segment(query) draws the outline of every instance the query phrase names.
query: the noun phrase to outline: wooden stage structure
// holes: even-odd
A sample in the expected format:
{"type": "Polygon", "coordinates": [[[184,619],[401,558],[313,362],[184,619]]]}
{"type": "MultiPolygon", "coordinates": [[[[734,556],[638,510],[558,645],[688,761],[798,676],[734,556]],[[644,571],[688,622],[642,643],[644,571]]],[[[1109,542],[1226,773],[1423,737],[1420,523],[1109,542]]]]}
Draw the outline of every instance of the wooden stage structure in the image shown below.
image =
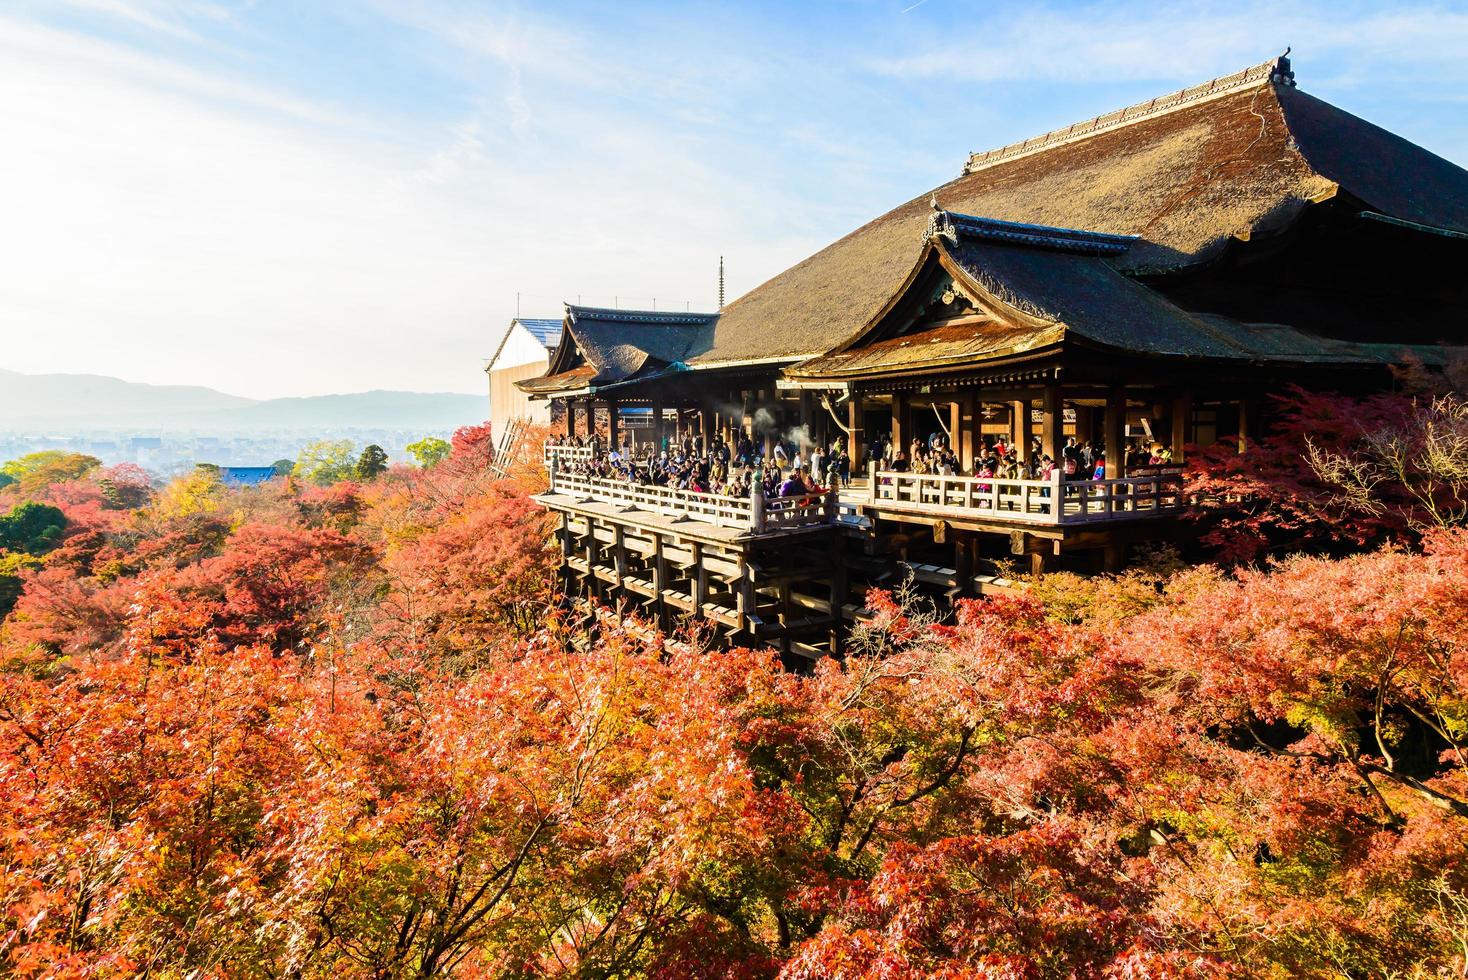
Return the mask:
{"type": "Polygon", "coordinates": [[[1404,360],[1431,371],[1464,354],[1468,313],[1468,171],[1298,89],[1289,59],[1284,57],[966,160],[957,178],[882,215],[717,311],[705,314],[568,306],[546,373],[517,385],[529,398],[553,401],[572,440],[683,453],[736,445],[768,465],[776,443],[843,447],[857,485],[821,497],[750,501],[595,479],[574,447],[551,451],[552,488],[537,499],[558,514],[566,590],[628,603],[665,625],[685,615],[714,624],[733,641],[776,644],[792,658],[838,649],[859,590],[913,574],[927,589],[953,598],[1004,589],[1003,568],[1119,569],[1133,544],[1176,536],[1185,502],[1178,467],[1201,446],[1243,450],[1270,427],[1272,398],[1294,386],[1356,394],[1383,389],[1404,360]],[[956,473],[975,474],[1001,437],[1024,461],[1061,460],[1072,438],[1105,460],[1104,479],[1068,481],[916,474],[866,458],[874,444],[949,446],[956,473]]]}
{"type": "MultiPolygon", "coordinates": [[[[872,464],[862,487],[769,501],[759,492],[745,499],[582,475],[572,469],[592,453],[587,447],[548,445],[544,449],[550,487],[534,499],[559,516],[560,573],[567,593],[634,610],[666,631],[685,617],[705,623],[731,642],[778,646],[789,658],[810,658],[842,651],[845,628],[860,615],[861,587],[894,584],[906,575],[950,600],[1004,590],[1011,584],[1000,575],[984,573],[978,546],[983,535],[1004,535],[1014,554],[1028,557],[1030,574],[1043,573],[1047,556],[1071,547],[1091,548],[1150,537],[1185,506],[1177,470],[1113,480],[1067,482],[928,475],[883,471],[872,464]],[[949,545],[943,559],[924,562],[906,554],[910,534],[897,530],[907,525],[925,526],[928,549],[949,545]]],[[[1108,552],[1108,565],[1118,565],[1120,553],[1108,552]]]]}

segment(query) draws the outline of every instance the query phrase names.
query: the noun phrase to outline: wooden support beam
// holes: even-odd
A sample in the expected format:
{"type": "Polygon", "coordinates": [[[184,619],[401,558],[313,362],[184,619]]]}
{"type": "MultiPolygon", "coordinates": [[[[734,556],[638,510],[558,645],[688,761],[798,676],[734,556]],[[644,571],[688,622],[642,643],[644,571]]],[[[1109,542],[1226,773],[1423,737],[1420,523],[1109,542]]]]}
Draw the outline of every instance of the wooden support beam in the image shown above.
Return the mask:
{"type": "Polygon", "coordinates": [[[859,472],[863,464],[864,450],[864,404],[862,396],[854,391],[847,402],[848,454],[850,456],[852,472],[859,472]]]}
{"type": "Polygon", "coordinates": [[[1185,446],[1192,436],[1192,396],[1190,392],[1184,392],[1174,398],[1172,404],[1172,458],[1174,463],[1183,463],[1185,455],[1185,446]]]}
{"type": "Polygon", "coordinates": [[[1060,385],[1055,383],[1045,385],[1043,397],[1044,452],[1049,455],[1058,467],[1061,463],[1065,441],[1063,431],[1064,416],[1060,385]]]}
{"type": "Polygon", "coordinates": [[[972,553],[970,546],[970,539],[966,537],[958,537],[954,543],[954,566],[958,583],[953,598],[958,598],[967,595],[973,574],[972,553]]]}
{"type": "Polygon", "coordinates": [[[959,465],[964,473],[972,473],[979,449],[982,444],[982,406],[979,392],[971,390],[964,393],[961,397],[959,417],[955,434],[956,444],[953,449],[959,458],[959,465]]]}
{"type": "Polygon", "coordinates": [[[615,566],[615,581],[619,596],[625,593],[627,570],[627,553],[624,527],[619,524],[614,526],[613,554],[615,566]]]}
{"type": "Polygon", "coordinates": [[[695,616],[700,619],[706,618],[705,607],[708,601],[708,582],[709,572],[703,560],[703,544],[694,541],[692,545],[694,562],[693,575],[693,589],[692,596],[695,616]]]}
{"type": "Polygon", "coordinates": [[[1032,450],[1033,430],[1031,405],[1029,400],[1016,400],[1011,403],[1011,443],[1016,447],[1021,461],[1029,461],[1032,450]]]}
{"type": "Polygon", "coordinates": [[[665,408],[661,388],[654,392],[652,407],[652,436],[654,444],[654,453],[660,452],[664,447],[664,416],[665,408]]]}
{"type": "Polygon", "coordinates": [[[756,594],[754,588],[754,570],[745,556],[740,557],[740,577],[737,585],[736,600],[736,607],[741,629],[748,633],[753,634],[756,628],[757,610],[756,594]]]}
{"type": "Polygon", "coordinates": [[[1126,414],[1126,403],[1125,390],[1118,385],[1108,390],[1105,410],[1103,440],[1106,464],[1105,475],[1108,480],[1122,478],[1125,473],[1124,437],[1126,414]]]}
{"type": "Polygon", "coordinates": [[[595,569],[598,562],[598,545],[595,532],[595,519],[588,515],[586,519],[586,532],[584,544],[584,554],[588,572],[587,583],[588,597],[593,598],[599,593],[598,581],[595,574],[595,569]]]}
{"type": "Polygon", "coordinates": [[[620,451],[621,447],[619,417],[619,405],[615,399],[608,399],[606,402],[609,419],[609,448],[620,451]]]}
{"type": "Polygon", "coordinates": [[[668,570],[663,547],[663,535],[654,533],[653,577],[655,613],[659,628],[666,631],[669,625],[669,617],[664,595],[669,586],[668,570]]]}
{"type": "Polygon", "coordinates": [[[891,434],[894,453],[898,450],[907,451],[907,441],[912,438],[911,423],[908,398],[903,392],[897,392],[892,395],[892,407],[891,434]]]}
{"type": "Polygon", "coordinates": [[[845,626],[840,612],[846,604],[848,591],[848,573],[844,552],[844,539],[842,534],[838,532],[830,534],[830,558],[832,572],[830,582],[830,610],[833,620],[829,642],[829,649],[833,656],[842,656],[845,651],[845,626]]]}

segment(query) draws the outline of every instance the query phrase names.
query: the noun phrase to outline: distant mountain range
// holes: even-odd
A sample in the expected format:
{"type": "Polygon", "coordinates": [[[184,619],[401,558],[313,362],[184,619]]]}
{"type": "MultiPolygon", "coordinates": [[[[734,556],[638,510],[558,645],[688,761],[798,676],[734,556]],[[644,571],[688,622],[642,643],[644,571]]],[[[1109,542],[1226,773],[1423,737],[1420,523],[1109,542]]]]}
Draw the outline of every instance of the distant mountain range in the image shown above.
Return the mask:
{"type": "Polygon", "coordinates": [[[99,375],[69,374],[30,375],[0,369],[0,429],[41,433],[156,428],[171,430],[247,431],[370,428],[441,430],[485,420],[488,406],[487,396],[378,390],[359,393],[259,400],[231,395],[200,386],[142,384],[99,375]]]}

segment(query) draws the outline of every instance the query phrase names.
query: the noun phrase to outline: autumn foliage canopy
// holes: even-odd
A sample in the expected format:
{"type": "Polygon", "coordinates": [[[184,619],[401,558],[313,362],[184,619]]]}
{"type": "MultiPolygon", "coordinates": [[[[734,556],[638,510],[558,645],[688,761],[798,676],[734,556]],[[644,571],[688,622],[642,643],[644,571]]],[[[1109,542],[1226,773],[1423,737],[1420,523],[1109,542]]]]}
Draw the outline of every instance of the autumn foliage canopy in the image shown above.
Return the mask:
{"type": "Polygon", "coordinates": [[[0,961],[13,977],[444,977],[563,976],[898,978],[1445,976],[1464,971],[1468,927],[1468,531],[1428,530],[1419,548],[1293,559],[1230,574],[1207,567],[963,605],[942,622],[902,594],[874,593],[848,658],[793,675],[768,651],[699,652],[554,606],[543,516],[526,498],[534,472],[493,473],[485,430],[464,430],[441,462],[323,486],[288,479],[257,489],[227,489],[203,473],[155,489],[132,473],[93,469],[0,489],[0,514],[29,503],[48,509],[2,571],[17,583],[0,637],[0,961]]]}

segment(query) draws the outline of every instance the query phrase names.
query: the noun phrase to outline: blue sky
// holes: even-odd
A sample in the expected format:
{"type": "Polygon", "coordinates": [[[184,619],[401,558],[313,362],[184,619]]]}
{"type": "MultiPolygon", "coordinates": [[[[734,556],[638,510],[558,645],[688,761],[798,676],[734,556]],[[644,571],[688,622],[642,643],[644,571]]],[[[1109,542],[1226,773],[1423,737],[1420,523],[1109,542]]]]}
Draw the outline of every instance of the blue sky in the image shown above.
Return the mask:
{"type": "Polygon", "coordinates": [[[1463,164],[1468,156],[1468,4],[1239,3],[1016,3],[949,0],[734,4],[383,2],[330,3],[209,0],[0,0],[0,111],[7,149],[0,156],[0,366],[23,371],[88,371],[159,383],[200,383],[255,397],[371,389],[482,391],[481,363],[519,300],[525,315],[559,315],[560,301],[712,308],[719,254],[726,257],[731,298],[885,210],[957,174],[967,155],[1265,60],[1290,43],[1301,87],[1463,164]]]}

